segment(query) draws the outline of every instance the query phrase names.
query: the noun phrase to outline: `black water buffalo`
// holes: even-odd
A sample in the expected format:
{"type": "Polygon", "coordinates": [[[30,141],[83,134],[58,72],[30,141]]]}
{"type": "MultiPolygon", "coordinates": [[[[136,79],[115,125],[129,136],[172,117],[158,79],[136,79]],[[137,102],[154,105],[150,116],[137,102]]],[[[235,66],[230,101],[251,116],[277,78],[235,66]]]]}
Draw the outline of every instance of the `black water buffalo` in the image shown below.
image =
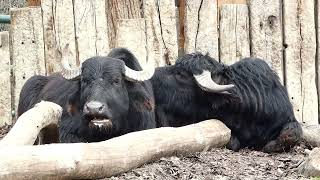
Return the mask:
{"type": "Polygon", "coordinates": [[[62,73],[49,76],[43,76],[37,75],[27,80],[21,91],[18,108],[18,117],[37,103],[42,100],[50,101],[58,104],[63,107],[63,113],[59,128],[61,142],[92,142],[104,140],[130,132],[156,127],[154,108],[154,100],[152,86],[149,80],[154,72],[154,68],[142,70],[137,60],[133,54],[127,50],[122,48],[112,49],[108,56],[98,56],[86,59],[78,69],[71,69],[67,58],[63,58],[64,69],[62,73]]]}
{"type": "Polygon", "coordinates": [[[277,75],[272,70],[263,60],[254,58],[246,58],[229,66],[220,63],[209,56],[198,53],[187,54],[178,59],[175,65],[166,67],[157,68],[154,75],[151,80],[154,90],[156,105],[156,119],[160,126],[180,126],[198,122],[207,119],[216,118],[222,121],[231,129],[232,137],[227,147],[236,151],[242,148],[246,147],[267,152],[278,152],[284,150],[288,150],[298,142],[301,136],[302,130],[294,115],[292,106],[289,100],[286,89],[281,84],[277,75]]]}

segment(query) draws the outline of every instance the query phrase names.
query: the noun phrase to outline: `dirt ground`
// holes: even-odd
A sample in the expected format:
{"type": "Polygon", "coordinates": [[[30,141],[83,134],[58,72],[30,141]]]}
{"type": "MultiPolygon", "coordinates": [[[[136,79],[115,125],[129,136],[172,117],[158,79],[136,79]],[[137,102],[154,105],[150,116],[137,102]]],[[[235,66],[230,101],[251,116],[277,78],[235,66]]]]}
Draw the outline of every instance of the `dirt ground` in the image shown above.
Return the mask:
{"type": "MultiPolygon", "coordinates": [[[[234,152],[224,148],[219,148],[213,149],[207,152],[202,152],[187,156],[178,156],[163,158],[153,163],[143,165],[142,167],[134,169],[126,173],[106,179],[116,180],[131,179],[159,179],[163,180],[180,179],[184,180],[189,179],[205,180],[214,179],[222,179],[226,180],[231,179],[261,179],[265,180],[274,179],[309,179],[296,172],[297,167],[301,161],[306,155],[304,152],[305,147],[301,145],[296,147],[287,153],[282,153],[270,154],[244,149],[239,152],[234,152]]],[[[0,128],[0,139],[7,133],[10,127],[0,128]]]]}

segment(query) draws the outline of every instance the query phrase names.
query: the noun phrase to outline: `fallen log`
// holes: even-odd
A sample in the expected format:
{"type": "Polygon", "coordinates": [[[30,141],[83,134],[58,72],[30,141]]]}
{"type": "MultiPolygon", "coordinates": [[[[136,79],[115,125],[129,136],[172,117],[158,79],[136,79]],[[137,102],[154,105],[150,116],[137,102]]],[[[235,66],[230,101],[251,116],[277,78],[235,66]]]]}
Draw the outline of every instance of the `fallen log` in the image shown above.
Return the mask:
{"type": "Polygon", "coordinates": [[[62,108],[58,105],[54,103],[45,101],[41,101],[41,102],[37,104],[32,108],[24,113],[18,118],[16,122],[12,128],[8,133],[0,142],[0,147],[4,146],[13,145],[33,145],[39,133],[43,128],[52,126],[53,125],[57,125],[62,113],[62,108]]]}
{"type": "Polygon", "coordinates": [[[310,177],[315,176],[320,176],[320,148],[314,148],[309,154],[307,158],[306,159],[303,163],[299,165],[298,170],[298,171],[306,176],[310,177]]]}
{"type": "Polygon", "coordinates": [[[87,178],[101,178],[108,177],[122,173],[162,157],[180,154],[187,154],[207,150],[214,147],[221,147],[227,144],[231,135],[231,131],[221,122],[217,120],[209,120],[198,123],[177,128],[169,127],[165,127],[134,132],[102,142],[94,143],[53,144],[34,146],[15,146],[1,147],[0,152],[0,179],[30,179],[49,178],[66,178],[70,179],[87,178]]]}
{"type": "Polygon", "coordinates": [[[306,145],[312,148],[316,147],[320,147],[320,125],[312,125],[306,126],[302,125],[303,136],[302,138],[304,143],[306,143],[306,145]]]}

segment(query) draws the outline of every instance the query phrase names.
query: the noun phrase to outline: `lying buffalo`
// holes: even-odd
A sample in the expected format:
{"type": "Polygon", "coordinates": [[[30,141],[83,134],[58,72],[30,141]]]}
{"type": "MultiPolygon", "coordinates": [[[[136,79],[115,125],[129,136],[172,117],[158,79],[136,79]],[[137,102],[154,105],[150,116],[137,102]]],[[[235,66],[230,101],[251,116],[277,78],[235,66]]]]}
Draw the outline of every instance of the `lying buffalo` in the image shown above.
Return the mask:
{"type": "Polygon", "coordinates": [[[67,58],[63,58],[64,69],[61,73],[49,76],[43,76],[37,75],[32,77],[26,82],[21,91],[18,108],[18,117],[37,103],[42,100],[54,102],[63,107],[63,113],[61,121],[59,125],[60,137],[60,142],[91,142],[104,140],[130,132],[140,130],[152,128],[156,127],[154,111],[154,100],[152,86],[149,80],[154,72],[154,68],[142,70],[135,56],[126,49],[119,48],[111,51],[108,56],[104,57],[100,56],[90,58],[83,62],[81,67],[77,69],[71,69],[67,58]]]}
{"type": "Polygon", "coordinates": [[[216,118],[221,120],[232,130],[232,137],[228,147],[236,151],[242,148],[246,147],[267,152],[275,152],[288,150],[298,142],[301,136],[302,132],[301,128],[294,116],[293,110],[285,87],[281,85],[278,77],[264,61],[256,58],[247,58],[229,66],[225,65],[206,55],[199,53],[185,55],[177,60],[176,64],[172,66],[157,68],[154,75],[151,80],[153,85],[156,104],[156,118],[160,126],[180,126],[193,123],[207,119],[216,118]]]}

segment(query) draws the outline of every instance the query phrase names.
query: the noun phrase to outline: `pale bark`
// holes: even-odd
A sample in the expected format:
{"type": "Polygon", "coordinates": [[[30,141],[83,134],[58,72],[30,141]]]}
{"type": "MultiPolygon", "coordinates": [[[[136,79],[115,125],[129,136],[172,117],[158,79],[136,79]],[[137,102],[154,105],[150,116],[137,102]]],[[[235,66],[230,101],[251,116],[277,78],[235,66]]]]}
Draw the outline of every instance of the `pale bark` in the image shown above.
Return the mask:
{"type": "Polygon", "coordinates": [[[169,156],[179,154],[187,154],[207,150],[214,147],[221,147],[227,144],[231,135],[230,130],[221,122],[217,120],[208,120],[199,123],[177,128],[167,127],[153,129],[135,132],[131,133],[105,141],[96,143],[55,144],[32,146],[8,146],[0,148],[0,179],[21,179],[58,178],[67,178],[71,179],[84,178],[89,178],[93,179],[113,176],[137,167],[165,156],[169,156]]]}
{"type": "Polygon", "coordinates": [[[35,141],[41,129],[53,124],[57,125],[62,113],[62,108],[58,105],[54,103],[42,101],[42,102],[38,103],[32,108],[24,113],[19,117],[14,125],[7,135],[0,141],[0,147],[2,148],[8,146],[30,145],[34,144],[35,141]]]}

